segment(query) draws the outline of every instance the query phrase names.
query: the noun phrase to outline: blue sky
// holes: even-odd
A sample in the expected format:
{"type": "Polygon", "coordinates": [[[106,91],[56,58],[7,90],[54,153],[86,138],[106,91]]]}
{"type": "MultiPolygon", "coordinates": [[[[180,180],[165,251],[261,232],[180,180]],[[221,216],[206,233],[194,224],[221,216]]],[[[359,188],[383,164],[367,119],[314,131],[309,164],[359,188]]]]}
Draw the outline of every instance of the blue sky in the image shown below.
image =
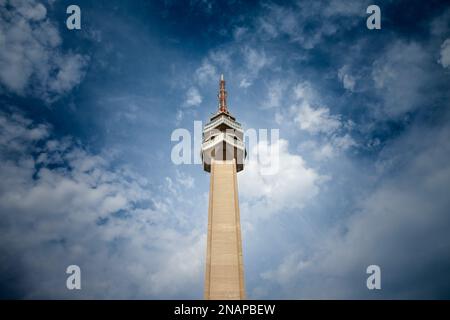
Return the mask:
{"type": "Polygon", "coordinates": [[[442,1],[380,1],[382,30],[367,30],[366,23],[368,1],[299,1],[295,2],[207,1],[77,1],[82,13],[81,30],[68,30],[65,23],[69,1],[0,1],[0,298],[124,298],[129,299],[202,298],[209,177],[199,165],[174,165],[171,160],[171,133],[179,127],[193,131],[195,121],[205,121],[216,110],[219,75],[223,73],[227,81],[229,108],[246,129],[279,129],[280,170],[275,175],[262,175],[259,163],[250,163],[239,176],[239,182],[246,288],[249,299],[351,298],[366,299],[450,298],[450,238],[449,232],[450,139],[450,6],[442,1]],[[82,269],[82,291],[67,291],[65,268],[74,263],[82,269]],[[366,267],[374,263],[382,267],[382,290],[369,291],[366,286],[366,267]]]}

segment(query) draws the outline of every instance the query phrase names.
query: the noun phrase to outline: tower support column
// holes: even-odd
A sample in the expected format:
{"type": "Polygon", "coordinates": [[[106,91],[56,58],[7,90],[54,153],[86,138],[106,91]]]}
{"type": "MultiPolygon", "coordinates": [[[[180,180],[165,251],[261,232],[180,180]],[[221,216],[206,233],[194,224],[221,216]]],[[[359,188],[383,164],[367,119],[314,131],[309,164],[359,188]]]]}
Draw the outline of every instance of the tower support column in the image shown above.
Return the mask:
{"type": "Polygon", "coordinates": [[[205,299],[223,300],[236,299],[245,299],[245,294],[243,264],[241,232],[236,167],[236,160],[218,160],[212,159],[211,167],[208,220],[207,249],[205,283],[204,295],[205,299]]]}

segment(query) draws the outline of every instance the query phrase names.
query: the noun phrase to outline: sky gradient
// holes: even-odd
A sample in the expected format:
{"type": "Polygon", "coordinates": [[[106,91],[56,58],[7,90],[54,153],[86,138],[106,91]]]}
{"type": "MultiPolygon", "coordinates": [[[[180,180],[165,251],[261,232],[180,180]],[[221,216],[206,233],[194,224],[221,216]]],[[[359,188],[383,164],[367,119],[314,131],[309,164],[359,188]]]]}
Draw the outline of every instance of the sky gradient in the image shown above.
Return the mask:
{"type": "Polygon", "coordinates": [[[0,0],[0,298],[44,299],[202,299],[205,263],[209,177],[199,164],[175,165],[171,160],[171,133],[179,127],[194,131],[194,121],[206,122],[217,107],[218,80],[222,72],[227,82],[229,109],[245,129],[279,129],[280,139],[276,144],[279,149],[280,170],[272,175],[261,174],[261,163],[252,162],[238,175],[246,288],[249,299],[375,299],[450,298],[450,58],[450,5],[444,1],[261,1],[74,1],[0,0]],[[81,266],[82,290],[66,289],[66,267],[73,264],[81,266]],[[366,289],[366,267],[373,264],[381,267],[382,290],[366,289]],[[76,3],[81,9],[81,30],[66,29],[66,7],[76,3]],[[368,30],[366,8],[373,3],[381,7],[382,30],[368,30]]]}

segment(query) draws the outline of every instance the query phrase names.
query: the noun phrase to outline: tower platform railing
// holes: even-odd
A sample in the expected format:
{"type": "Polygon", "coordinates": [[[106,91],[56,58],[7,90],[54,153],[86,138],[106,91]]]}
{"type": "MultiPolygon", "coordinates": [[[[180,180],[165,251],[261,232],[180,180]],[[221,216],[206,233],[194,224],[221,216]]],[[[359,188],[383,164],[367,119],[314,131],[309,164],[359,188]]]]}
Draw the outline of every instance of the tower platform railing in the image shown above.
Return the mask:
{"type": "Polygon", "coordinates": [[[207,141],[203,143],[202,144],[202,150],[204,150],[208,149],[214,145],[224,141],[238,148],[243,149],[245,148],[245,144],[241,141],[237,139],[234,139],[235,136],[230,135],[224,132],[222,132],[215,136],[216,137],[212,140],[207,141]]]}
{"type": "Polygon", "coordinates": [[[238,130],[243,131],[240,123],[235,121],[232,121],[223,116],[209,123],[204,126],[204,132],[209,130],[221,124],[221,123],[225,123],[226,124],[232,128],[238,130]]]}

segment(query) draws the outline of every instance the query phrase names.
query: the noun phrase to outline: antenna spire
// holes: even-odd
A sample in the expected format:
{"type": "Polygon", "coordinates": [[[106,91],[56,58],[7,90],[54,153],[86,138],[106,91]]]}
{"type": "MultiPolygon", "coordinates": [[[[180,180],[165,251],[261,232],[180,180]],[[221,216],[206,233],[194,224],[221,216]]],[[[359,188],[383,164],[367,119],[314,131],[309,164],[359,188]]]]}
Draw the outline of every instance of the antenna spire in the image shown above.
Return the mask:
{"type": "Polygon", "coordinates": [[[219,85],[219,92],[218,96],[219,102],[219,112],[226,113],[228,113],[227,102],[227,92],[225,89],[225,82],[223,74],[221,74],[219,85]]]}

